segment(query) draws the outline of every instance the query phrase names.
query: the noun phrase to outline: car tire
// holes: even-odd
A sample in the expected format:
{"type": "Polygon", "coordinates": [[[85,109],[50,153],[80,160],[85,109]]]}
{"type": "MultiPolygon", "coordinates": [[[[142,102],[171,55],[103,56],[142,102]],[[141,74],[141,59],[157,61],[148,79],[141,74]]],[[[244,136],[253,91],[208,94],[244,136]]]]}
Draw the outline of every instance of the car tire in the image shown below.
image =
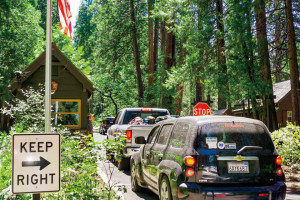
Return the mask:
{"type": "Polygon", "coordinates": [[[163,176],[160,182],[159,193],[160,200],[172,200],[172,196],[170,184],[168,179],[167,176],[163,176]]]}
{"type": "Polygon", "coordinates": [[[137,177],[137,173],[138,173],[135,163],[134,165],[134,161],[131,166],[131,188],[133,192],[141,191],[140,190],[141,188],[138,184],[137,177]]]}
{"type": "Polygon", "coordinates": [[[129,164],[129,159],[127,158],[120,158],[122,159],[118,159],[117,164],[118,170],[125,170],[123,171],[128,170],[129,166],[128,168],[129,164]]]}

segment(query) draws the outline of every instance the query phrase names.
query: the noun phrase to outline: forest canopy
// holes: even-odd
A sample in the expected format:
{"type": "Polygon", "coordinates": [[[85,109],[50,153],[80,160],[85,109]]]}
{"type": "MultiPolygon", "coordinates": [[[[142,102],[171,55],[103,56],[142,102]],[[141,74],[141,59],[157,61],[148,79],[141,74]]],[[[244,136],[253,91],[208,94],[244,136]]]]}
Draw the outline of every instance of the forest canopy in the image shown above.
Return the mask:
{"type": "MultiPolygon", "coordinates": [[[[166,0],[82,0],[80,7],[74,34],[74,42],[59,31],[59,23],[57,2],[53,0],[53,16],[52,40],[84,74],[92,80],[95,88],[93,99],[93,112],[97,119],[115,115],[119,108],[140,106],[168,108],[172,114],[191,115],[194,103],[208,100],[213,110],[227,109],[230,111],[236,108],[237,104],[243,101],[247,103],[254,117],[263,120],[271,130],[277,129],[276,118],[272,84],[290,79],[299,80],[300,31],[300,5],[299,1],[283,0],[166,0]]],[[[5,106],[5,101],[11,101],[12,95],[6,90],[10,82],[15,76],[13,72],[25,69],[45,48],[46,1],[38,0],[25,1],[21,0],[3,0],[0,5],[0,83],[1,107],[5,106]]],[[[292,86],[292,95],[299,89],[299,81],[292,86]]],[[[299,115],[299,99],[294,113],[296,119],[299,115]]],[[[1,127],[3,127],[3,116],[1,116],[1,127]]]]}

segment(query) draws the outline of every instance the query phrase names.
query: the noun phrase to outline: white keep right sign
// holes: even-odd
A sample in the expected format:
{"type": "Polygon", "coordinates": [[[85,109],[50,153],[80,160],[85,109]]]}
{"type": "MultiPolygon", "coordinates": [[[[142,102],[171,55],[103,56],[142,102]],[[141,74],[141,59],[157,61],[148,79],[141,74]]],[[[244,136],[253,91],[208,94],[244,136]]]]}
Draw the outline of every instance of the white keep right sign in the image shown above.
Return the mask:
{"type": "Polygon", "coordinates": [[[25,133],[23,134],[13,134],[13,155],[12,178],[12,189],[13,193],[34,193],[57,192],[60,190],[60,134],[30,134],[25,133]]]}

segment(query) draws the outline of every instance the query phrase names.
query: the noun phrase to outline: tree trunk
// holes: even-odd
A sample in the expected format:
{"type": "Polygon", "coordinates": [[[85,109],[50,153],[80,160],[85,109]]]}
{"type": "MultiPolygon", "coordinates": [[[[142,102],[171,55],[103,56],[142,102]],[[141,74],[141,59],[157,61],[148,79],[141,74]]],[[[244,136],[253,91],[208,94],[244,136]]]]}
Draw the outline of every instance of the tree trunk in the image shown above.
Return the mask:
{"type": "MultiPolygon", "coordinates": [[[[160,41],[162,57],[164,58],[165,54],[165,43],[166,43],[165,39],[166,37],[165,20],[163,20],[161,21],[160,32],[160,36],[161,40],[160,41]]],[[[164,93],[162,85],[163,85],[163,81],[165,77],[164,78],[164,74],[160,77],[162,77],[160,80],[160,102],[159,100],[160,106],[163,106],[163,99],[164,93]]],[[[163,70],[165,67],[166,66],[163,66],[163,70]]],[[[164,59],[161,61],[164,62],[164,59]]]]}
{"type": "MultiPolygon", "coordinates": [[[[165,48],[165,56],[166,56],[164,60],[165,64],[166,64],[167,70],[171,69],[173,62],[173,34],[172,32],[168,30],[166,33],[166,39],[165,43],[166,41],[165,48]]],[[[170,29],[172,25],[168,24],[168,26],[170,29]]]]}
{"type": "MultiPolygon", "coordinates": [[[[198,103],[202,101],[204,101],[204,90],[203,79],[197,76],[195,80],[196,80],[196,103],[198,103]]],[[[199,69],[202,70],[202,68],[199,69]]]]}
{"type": "Polygon", "coordinates": [[[271,131],[278,129],[278,127],[275,107],[273,93],[273,87],[271,78],[271,74],[269,56],[267,36],[266,29],[266,23],[265,4],[265,0],[255,0],[256,20],[257,41],[258,45],[258,53],[260,69],[260,72],[262,79],[266,86],[262,94],[263,100],[263,120],[270,130],[271,131]]]}
{"type": "Polygon", "coordinates": [[[229,97],[229,91],[227,77],[227,72],[226,59],[224,53],[224,48],[225,44],[224,37],[223,14],[223,0],[216,0],[216,7],[217,11],[216,15],[217,23],[217,30],[218,28],[220,34],[217,34],[217,46],[218,44],[217,61],[219,74],[218,81],[218,109],[225,109],[227,106],[226,100],[226,96],[229,97]]]}
{"type": "Polygon", "coordinates": [[[152,13],[154,1],[152,0],[148,0],[148,31],[149,47],[149,51],[148,55],[149,59],[149,66],[148,83],[149,87],[153,84],[154,80],[154,46],[153,29],[153,24],[152,13]]]}
{"type": "MultiPolygon", "coordinates": [[[[169,30],[173,27],[173,24],[167,24],[168,29],[167,30],[165,36],[166,34],[165,49],[165,57],[164,62],[166,66],[166,70],[170,70],[171,68],[174,64],[175,54],[174,49],[175,51],[175,37],[173,36],[173,32],[169,30]]],[[[174,112],[173,107],[169,107],[173,104],[173,99],[172,95],[168,95],[164,97],[163,104],[166,108],[167,106],[172,114],[173,110],[174,112]]]]}
{"type": "MultiPolygon", "coordinates": [[[[204,59],[205,61],[204,54],[204,48],[201,48],[202,47],[204,42],[202,41],[201,40],[200,46],[201,49],[199,53],[199,58],[200,62],[195,75],[196,95],[196,103],[203,101],[204,101],[204,79],[201,75],[201,73],[202,71],[203,73],[205,64],[204,59]],[[201,62],[202,59],[202,64],[201,62]]],[[[204,17],[202,14],[203,10],[202,12],[203,7],[208,7],[208,1],[200,1],[198,5],[198,19],[200,19],[204,17]]],[[[200,34],[203,30],[203,23],[198,22],[198,30],[200,34]]],[[[196,20],[195,23],[197,23],[196,20]]]]}
{"type": "Polygon", "coordinates": [[[292,104],[292,119],[294,123],[295,121],[297,125],[300,125],[300,116],[299,103],[298,95],[300,91],[299,90],[300,86],[299,85],[299,73],[298,68],[297,53],[295,39],[295,31],[293,23],[292,6],[292,1],[290,0],[286,0],[286,12],[287,24],[288,44],[288,55],[289,59],[290,75],[291,92],[292,104]]]}
{"type": "Polygon", "coordinates": [[[280,17],[281,19],[280,15],[281,16],[280,13],[275,23],[275,43],[276,47],[275,48],[275,64],[274,62],[275,68],[275,79],[276,83],[281,82],[281,76],[280,76],[282,72],[282,68],[281,68],[283,57],[283,51],[281,50],[282,44],[281,40],[282,41],[283,40],[281,34],[282,36],[282,27],[280,17]]]}
{"type": "Polygon", "coordinates": [[[130,10],[131,14],[132,32],[132,37],[133,45],[135,60],[137,77],[138,95],[139,95],[138,104],[140,106],[142,106],[143,92],[142,74],[140,64],[140,59],[138,46],[137,42],[137,38],[135,18],[134,9],[133,0],[130,0],[130,10]]]}
{"type": "MultiPolygon", "coordinates": [[[[256,101],[256,89],[255,76],[255,72],[254,55],[252,46],[252,40],[248,40],[250,41],[244,41],[244,57],[246,61],[247,65],[247,74],[252,85],[251,89],[249,89],[248,94],[248,98],[250,98],[251,99],[252,111],[252,117],[255,119],[259,119],[259,111],[258,113],[259,106],[257,102],[256,101]]],[[[252,32],[251,27],[252,19],[251,12],[251,8],[249,8],[248,7],[246,20],[247,26],[246,38],[252,38],[252,32]]],[[[251,117],[250,111],[250,100],[248,99],[248,117],[251,117]]],[[[248,0],[248,4],[250,5],[252,0],[248,0]]]]}
{"type": "Polygon", "coordinates": [[[157,70],[158,53],[158,38],[159,30],[158,32],[159,26],[159,19],[157,18],[155,18],[155,22],[154,37],[154,57],[153,55],[154,59],[154,72],[158,71],[157,70]]]}
{"type": "Polygon", "coordinates": [[[165,43],[166,41],[165,42],[166,37],[165,39],[166,34],[165,25],[165,20],[162,20],[161,23],[160,31],[161,45],[161,52],[164,53],[165,53],[165,43]]]}

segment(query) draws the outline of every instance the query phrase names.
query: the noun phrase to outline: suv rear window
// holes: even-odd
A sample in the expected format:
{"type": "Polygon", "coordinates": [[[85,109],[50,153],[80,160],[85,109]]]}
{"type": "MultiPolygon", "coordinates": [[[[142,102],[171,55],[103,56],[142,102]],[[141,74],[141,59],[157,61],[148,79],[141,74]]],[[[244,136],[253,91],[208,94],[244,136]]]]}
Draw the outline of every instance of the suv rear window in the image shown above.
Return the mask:
{"type": "Polygon", "coordinates": [[[196,145],[198,150],[213,149],[222,151],[225,150],[237,151],[245,146],[258,146],[263,147],[263,151],[274,152],[274,146],[269,134],[265,132],[264,128],[259,125],[245,123],[241,124],[223,123],[212,123],[210,124],[202,125],[200,131],[198,134],[196,145]]]}
{"type": "Polygon", "coordinates": [[[166,111],[126,111],[123,122],[121,123],[124,124],[128,124],[130,121],[136,117],[140,117],[144,120],[145,118],[149,116],[154,116],[152,117],[157,118],[159,116],[164,116],[170,114],[166,111]]]}

